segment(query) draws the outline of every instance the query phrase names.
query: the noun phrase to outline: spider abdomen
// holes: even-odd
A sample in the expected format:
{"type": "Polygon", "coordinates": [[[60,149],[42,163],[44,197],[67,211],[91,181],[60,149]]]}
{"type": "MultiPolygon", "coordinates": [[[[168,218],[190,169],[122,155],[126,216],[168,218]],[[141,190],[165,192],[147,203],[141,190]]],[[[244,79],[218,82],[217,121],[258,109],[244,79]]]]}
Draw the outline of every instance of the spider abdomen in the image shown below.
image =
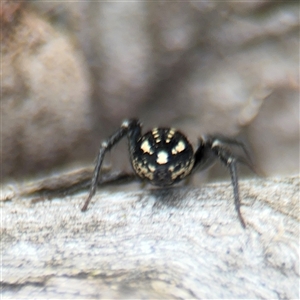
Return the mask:
{"type": "Polygon", "coordinates": [[[132,151],[131,155],[133,168],[139,177],[149,180],[152,184],[160,186],[166,186],[171,185],[181,180],[191,173],[191,171],[194,165],[194,154],[192,146],[184,135],[172,128],[154,128],[153,130],[148,132],[139,139],[132,151]]]}

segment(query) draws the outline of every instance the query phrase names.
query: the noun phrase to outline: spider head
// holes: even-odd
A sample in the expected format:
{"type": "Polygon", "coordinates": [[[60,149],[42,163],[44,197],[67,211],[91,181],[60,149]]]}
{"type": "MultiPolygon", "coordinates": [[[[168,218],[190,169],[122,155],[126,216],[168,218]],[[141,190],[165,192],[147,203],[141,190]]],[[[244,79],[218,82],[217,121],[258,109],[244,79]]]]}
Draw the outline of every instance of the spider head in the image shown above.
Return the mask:
{"type": "Polygon", "coordinates": [[[191,173],[191,171],[194,165],[194,154],[192,146],[184,135],[172,128],[154,128],[153,130],[148,132],[137,140],[131,149],[132,149],[131,154],[132,166],[138,176],[148,180],[153,184],[159,186],[166,186],[171,185],[181,180],[191,173]]]}

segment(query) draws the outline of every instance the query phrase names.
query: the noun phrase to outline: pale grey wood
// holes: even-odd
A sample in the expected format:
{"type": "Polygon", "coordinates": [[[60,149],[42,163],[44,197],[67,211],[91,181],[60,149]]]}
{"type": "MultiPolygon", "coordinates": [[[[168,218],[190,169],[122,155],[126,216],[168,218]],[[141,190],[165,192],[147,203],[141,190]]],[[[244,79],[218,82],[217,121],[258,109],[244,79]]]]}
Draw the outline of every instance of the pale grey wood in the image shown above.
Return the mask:
{"type": "Polygon", "coordinates": [[[160,191],[134,186],[128,193],[115,188],[106,188],[97,192],[87,212],[83,213],[79,210],[88,192],[34,203],[28,198],[15,196],[8,200],[16,190],[16,186],[4,186],[1,193],[2,201],[1,251],[2,261],[2,298],[58,298],[62,299],[113,298],[175,299],[204,298],[299,299],[299,176],[284,178],[271,178],[240,181],[242,211],[247,227],[245,231],[241,226],[234,209],[231,182],[210,184],[197,188],[189,186],[160,191]]]}

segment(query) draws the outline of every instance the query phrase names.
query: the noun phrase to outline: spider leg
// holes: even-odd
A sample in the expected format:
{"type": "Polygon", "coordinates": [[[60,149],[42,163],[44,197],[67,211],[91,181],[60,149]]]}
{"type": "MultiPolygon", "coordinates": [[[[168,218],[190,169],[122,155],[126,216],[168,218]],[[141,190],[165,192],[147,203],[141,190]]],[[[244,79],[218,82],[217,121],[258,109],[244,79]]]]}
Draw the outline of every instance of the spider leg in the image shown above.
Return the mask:
{"type": "Polygon", "coordinates": [[[251,169],[252,163],[250,163],[245,159],[239,156],[235,156],[227,146],[228,145],[236,145],[242,147],[248,158],[248,153],[244,145],[231,139],[225,138],[224,139],[217,136],[207,136],[209,137],[204,137],[200,140],[200,144],[195,154],[195,168],[198,168],[198,166],[202,169],[209,166],[213,162],[215,158],[219,158],[224,165],[228,168],[230,172],[234,195],[234,202],[238,217],[243,228],[247,227],[246,226],[240,210],[240,202],[238,180],[237,170],[236,163],[238,162],[243,163],[250,167],[251,169]]]}
{"type": "Polygon", "coordinates": [[[233,187],[234,197],[234,201],[236,212],[237,210],[238,217],[243,228],[247,227],[246,226],[240,210],[240,202],[239,191],[238,180],[236,163],[241,160],[237,159],[232,153],[226,146],[227,145],[231,143],[223,143],[219,140],[215,138],[214,138],[212,139],[211,140],[211,148],[212,150],[219,158],[224,165],[229,168],[233,187]]]}
{"type": "Polygon", "coordinates": [[[213,165],[216,159],[215,155],[212,151],[210,146],[208,145],[207,138],[203,136],[199,140],[199,144],[197,149],[195,153],[195,161],[194,166],[192,172],[204,170],[208,168],[213,165]]]}
{"type": "Polygon", "coordinates": [[[238,179],[237,172],[236,161],[234,158],[230,157],[229,157],[227,161],[227,166],[229,167],[231,178],[232,183],[234,192],[234,198],[235,208],[237,212],[238,216],[238,217],[243,228],[246,228],[245,222],[242,216],[240,209],[241,201],[240,203],[239,190],[238,179]]]}
{"type": "Polygon", "coordinates": [[[209,136],[206,137],[207,140],[212,140],[217,143],[230,146],[237,147],[241,148],[245,156],[246,157],[244,157],[240,155],[235,155],[235,157],[236,161],[245,165],[253,172],[258,175],[261,172],[258,172],[252,161],[251,156],[245,144],[240,141],[231,138],[218,134],[217,135],[209,136]]]}
{"type": "Polygon", "coordinates": [[[82,208],[81,209],[82,212],[87,210],[89,203],[94,195],[96,191],[97,186],[100,172],[104,157],[107,151],[108,151],[115,145],[124,137],[132,132],[140,132],[140,124],[137,120],[133,119],[129,120],[124,121],[120,128],[111,136],[109,137],[107,141],[102,142],[102,143],[99,150],[93,175],[89,194],[82,208]]]}

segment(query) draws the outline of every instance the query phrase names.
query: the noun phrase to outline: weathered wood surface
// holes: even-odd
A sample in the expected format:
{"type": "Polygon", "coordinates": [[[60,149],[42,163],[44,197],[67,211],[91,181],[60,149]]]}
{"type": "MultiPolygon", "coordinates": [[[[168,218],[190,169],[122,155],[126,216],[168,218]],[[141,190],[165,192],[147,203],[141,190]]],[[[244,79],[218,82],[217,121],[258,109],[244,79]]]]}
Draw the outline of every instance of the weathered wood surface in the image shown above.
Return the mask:
{"type": "Polygon", "coordinates": [[[134,188],[128,192],[116,191],[108,188],[98,191],[87,212],[83,213],[79,209],[88,193],[32,203],[31,199],[16,196],[11,200],[7,200],[11,187],[5,186],[2,190],[2,221],[1,232],[2,280],[2,298],[52,298],[67,299],[108,298],[179,299],[204,298],[299,299],[299,176],[286,178],[249,180],[239,182],[243,204],[241,209],[247,226],[246,231],[241,227],[234,209],[231,182],[209,184],[200,188],[178,187],[168,190],[159,190],[134,188]]]}

